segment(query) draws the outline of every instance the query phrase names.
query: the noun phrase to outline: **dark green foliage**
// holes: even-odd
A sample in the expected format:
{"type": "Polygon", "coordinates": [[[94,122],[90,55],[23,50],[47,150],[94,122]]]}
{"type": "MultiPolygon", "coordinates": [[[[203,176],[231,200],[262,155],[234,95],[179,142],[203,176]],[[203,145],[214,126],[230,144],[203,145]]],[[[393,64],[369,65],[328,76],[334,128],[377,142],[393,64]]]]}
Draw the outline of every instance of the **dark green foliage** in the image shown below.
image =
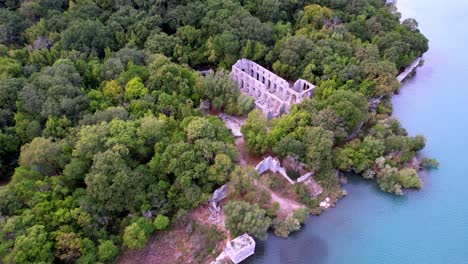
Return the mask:
{"type": "Polygon", "coordinates": [[[71,50],[75,50],[100,56],[104,56],[104,48],[115,48],[115,42],[111,31],[99,21],[87,20],[78,22],[73,24],[62,33],[61,45],[62,45],[64,49],[71,50]]]}
{"type": "Polygon", "coordinates": [[[434,169],[438,168],[440,164],[439,163],[438,161],[434,159],[424,158],[423,158],[421,162],[421,167],[425,169],[434,169]]]}
{"type": "MultiPolygon", "coordinates": [[[[217,116],[202,116],[199,105],[202,100],[209,99],[216,110],[235,115],[249,115],[243,130],[247,151],[258,155],[270,151],[282,158],[292,156],[311,170],[326,192],[338,184],[333,169],[354,170],[375,178],[383,190],[400,194],[402,188],[418,188],[422,185],[414,170],[404,168],[409,164],[416,165],[416,152],[424,148],[425,140],[421,136],[410,137],[395,119],[382,119],[391,112],[390,95],[400,87],[394,78],[398,71],[427,50],[427,40],[419,31],[415,20],[409,19],[400,24],[398,15],[392,14],[382,1],[373,0],[351,1],[239,1],[233,0],[159,1],[61,0],[15,1],[0,1],[0,174],[4,177],[12,176],[10,184],[0,189],[0,263],[112,263],[123,246],[141,249],[155,229],[166,229],[176,213],[187,211],[207,201],[215,189],[226,183],[234,191],[230,196],[258,202],[268,208],[270,200],[268,192],[252,193],[257,175],[253,168],[236,166],[237,151],[231,133],[217,116]],[[252,111],[254,99],[241,93],[226,70],[241,57],[252,59],[288,79],[304,78],[317,85],[314,97],[292,108],[290,114],[268,121],[260,110],[252,111]],[[382,96],[377,115],[368,112],[367,100],[382,96]],[[213,68],[215,73],[204,78],[195,69],[213,68]],[[353,141],[346,141],[351,134],[353,141]]],[[[233,235],[248,232],[260,238],[265,237],[271,221],[257,205],[234,202],[226,206],[227,224],[233,235]]],[[[199,263],[205,262],[222,235],[208,228],[196,228],[205,238],[206,248],[196,257],[199,263]]],[[[285,221],[275,221],[276,233],[285,236],[306,218],[306,210],[300,210],[285,221]]],[[[295,187],[298,198],[310,208],[317,208],[319,199],[311,199],[307,187],[298,183],[295,187]]],[[[422,160],[421,167],[435,167],[436,161],[422,160]]],[[[268,216],[276,217],[277,205],[268,209],[268,216]]]]}
{"type": "Polygon", "coordinates": [[[257,154],[262,154],[266,151],[267,143],[266,139],[267,135],[267,121],[262,111],[256,109],[249,113],[248,117],[244,125],[242,126],[241,131],[244,136],[245,141],[247,150],[252,153],[257,154]]]}
{"type": "Polygon", "coordinates": [[[263,240],[267,239],[267,231],[271,224],[271,219],[265,216],[265,209],[260,209],[257,204],[252,205],[246,202],[240,201],[230,201],[225,205],[223,210],[226,218],[224,223],[234,237],[247,233],[256,237],[263,240]]]}
{"type": "Polygon", "coordinates": [[[273,226],[275,235],[283,238],[287,238],[291,232],[294,232],[299,230],[301,225],[299,221],[299,220],[292,216],[288,216],[285,220],[282,220],[277,218],[273,220],[273,226]]]}
{"type": "Polygon", "coordinates": [[[231,78],[228,72],[222,70],[212,74],[210,74],[203,79],[204,91],[205,96],[210,100],[213,107],[218,110],[225,111],[229,114],[240,115],[246,115],[254,108],[255,104],[254,98],[241,94],[237,85],[231,78]]]}

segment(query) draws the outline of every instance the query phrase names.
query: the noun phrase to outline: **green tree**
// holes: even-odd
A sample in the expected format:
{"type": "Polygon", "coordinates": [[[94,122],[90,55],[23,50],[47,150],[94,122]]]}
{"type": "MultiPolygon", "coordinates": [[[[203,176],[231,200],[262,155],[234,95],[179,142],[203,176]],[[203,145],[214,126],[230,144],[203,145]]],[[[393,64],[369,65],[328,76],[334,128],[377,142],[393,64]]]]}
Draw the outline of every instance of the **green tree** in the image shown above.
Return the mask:
{"type": "Polygon", "coordinates": [[[326,107],[331,109],[337,113],[343,120],[348,133],[352,132],[360,123],[365,121],[367,113],[368,108],[368,104],[365,97],[362,94],[349,91],[339,90],[334,92],[331,96],[326,99],[326,107]]]}
{"type": "Polygon", "coordinates": [[[44,226],[40,225],[34,225],[26,230],[26,233],[17,237],[15,241],[14,248],[12,253],[13,257],[15,263],[51,263],[54,258],[52,251],[53,244],[48,237],[48,234],[44,226]]]}
{"type": "Polygon", "coordinates": [[[333,135],[330,131],[326,130],[321,127],[306,127],[304,133],[302,140],[306,148],[305,160],[309,168],[317,173],[321,173],[328,172],[332,167],[332,155],[333,139],[333,135]]]}
{"type": "Polygon", "coordinates": [[[100,56],[104,56],[104,49],[107,47],[114,48],[115,42],[111,31],[98,20],[86,20],[79,23],[72,23],[70,27],[63,31],[61,35],[61,43],[64,49],[71,50],[73,49],[87,53],[91,53],[100,56]]]}
{"type": "Polygon", "coordinates": [[[227,228],[231,233],[233,237],[234,237],[247,233],[252,235],[260,239],[265,240],[267,237],[267,231],[271,224],[271,219],[265,215],[266,211],[264,209],[260,209],[258,205],[256,204],[253,205],[246,202],[240,201],[230,201],[225,205],[223,210],[225,215],[225,224],[227,228]]]}
{"type": "Polygon", "coordinates": [[[134,249],[143,248],[148,240],[150,235],[154,232],[155,227],[148,218],[140,217],[135,219],[133,223],[125,228],[123,236],[123,244],[129,248],[134,249]]]}
{"type": "Polygon", "coordinates": [[[148,91],[145,87],[140,78],[141,77],[135,77],[128,82],[125,87],[125,97],[127,100],[131,100],[140,98],[144,96],[144,95],[148,93],[148,91]]]}
{"type": "Polygon", "coordinates": [[[230,180],[229,185],[231,189],[232,190],[236,193],[241,194],[243,194],[254,189],[254,181],[258,176],[258,174],[254,168],[249,166],[247,167],[240,166],[236,166],[235,168],[230,175],[230,180]]]}
{"type": "Polygon", "coordinates": [[[244,136],[245,141],[247,150],[252,153],[257,154],[262,154],[266,151],[267,145],[267,140],[266,142],[267,134],[267,121],[262,111],[258,110],[253,110],[248,116],[244,125],[242,126],[241,131],[244,136]]]}
{"type": "Polygon", "coordinates": [[[22,146],[20,155],[19,164],[23,166],[28,166],[36,168],[39,171],[47,175],[51,175],[58,174],[61,168],[63,168],[69,158],[65,151],[66,146],[64,142],[60,141],[54,143],[51,139],[40,137],[37,138],[34,138],[32,142],[22,146]]]}
{"type": "Polygon", "coordinates": [[[98,256],[100,261],[106,262],[110,262],[114,260],[118,255],[119,254],[119,250],[117,246],[115,245],[113,241],[109,240],[101,240],[98,249],[98,256]]]}
{"type": "Polygon", "coordinates": [[[275,235],[283,238],[287,238],[291,232],[297,231],[300,229],[301,225],[299,221],[299,220],[292,216],[288,216],[285,220],[278,219],[278,218],[274,219],[273,223],[274,231],[275,235]]]}
{"type": "Polygon", "coordinates": [[[93,164],[91,170],[86,176],[85,181],[87,186],[87,190],[90,195],[105,207],[108,211],[113,212],[134,211],[138,206],[138,197],[142,192],[141,179],[141,175],[133,171],[126,163],[124,158],[128,153],[128,149],[120,146],[117,146],[104,152],[96,154],[93,159],[93,164]]]}
{"type": "Polygon", "coordinates": [[[170,222],[168,217],[160,214],[158,214],[154,221],[154,225],[157,231],[158,230],[163,230],[168,228],[170,222]]]}

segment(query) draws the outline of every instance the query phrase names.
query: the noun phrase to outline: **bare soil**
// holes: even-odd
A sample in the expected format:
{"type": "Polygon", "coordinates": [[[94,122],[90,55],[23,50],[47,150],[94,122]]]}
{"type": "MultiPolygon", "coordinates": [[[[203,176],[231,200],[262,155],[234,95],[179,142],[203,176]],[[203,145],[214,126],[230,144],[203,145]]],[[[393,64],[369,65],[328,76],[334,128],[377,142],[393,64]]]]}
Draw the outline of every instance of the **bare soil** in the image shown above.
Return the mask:
{"type": "Polygon", "coordinates": [[[186,218],[173,226],[167,231],[161,231],[152,236],[145,247],[140,250],[129,250],[122,254],[116,263],[123,264],[130,264],[153,263],[164,264],[209,263],[221,253],[227,240],[227,232],[224,226],[224,219],[221,217],[214,222],[208,220],[210,213],[207,205],[203,205],[187,213],[186,218]]]}

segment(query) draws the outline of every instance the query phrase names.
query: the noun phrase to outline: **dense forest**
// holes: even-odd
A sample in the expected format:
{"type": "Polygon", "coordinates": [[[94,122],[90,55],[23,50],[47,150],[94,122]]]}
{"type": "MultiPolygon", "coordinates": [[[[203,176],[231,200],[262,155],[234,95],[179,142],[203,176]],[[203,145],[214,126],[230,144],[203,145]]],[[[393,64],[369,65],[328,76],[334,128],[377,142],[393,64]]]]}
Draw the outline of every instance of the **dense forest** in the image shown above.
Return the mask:
{"type": "MultiPolygon", "coordinates": [[[[428,40],[419,32],[417,22],[411,18],[402,21],[394,6],[382,0],[194,0],[1,0],[0,9],[0,177],[11,182],[0,190],[0,259],[6,263],[111,263],[124,249],[142,247],[153,232],[167,228],[173,218],[207,201],[214,189],[231,180],[240,192],[247,190],[249,169],[236,166],[237,152],[232,134],[218,117],[203,114],[199,106],[203,100],[209,99],[213,108],[234,115],[248,116],[243,132],[248,150],[255,155],[271,152],[282,158],[294,157],[316,173],[315,178],[326,189],[339,184],[336,169],[361,173],[365,179],[375,179],[382,190],[402,195],[403,188],[422,187],[416,170],[408,165],[425,144],[423,136],[410,137],[395,119],[389,117],[392,109],[389,97],[400,89],[395,75],[428,49],[428,40]],[[317,85],[314,97],[293,108],[290,114],[268,121],[254,106],[254,99],[241,94],[229,76],[230,66],[240,58],[250,58],[287,79],[303,78],[317,85]],[[216,68],[216,73],[203,78],[197,69],[216,68]],[[369,101],[378,101],[376,107],[369,107],[369,101]]],[[[227,226],[235,234],[250,230],[237,230],[242,212],[253,210],[263,222],[253,234],[261,238],[272,223],[280,234],[287,222],[273,223],[258,206],[245,202],[227,204],[228,211],[239,213],[227,219],[227,226]]],[[[306,195],[300,195],[312,208],[316,202],[306,195]]],[[[435,161],[423,160],[423,166],[433,166],[435,161]]]]}

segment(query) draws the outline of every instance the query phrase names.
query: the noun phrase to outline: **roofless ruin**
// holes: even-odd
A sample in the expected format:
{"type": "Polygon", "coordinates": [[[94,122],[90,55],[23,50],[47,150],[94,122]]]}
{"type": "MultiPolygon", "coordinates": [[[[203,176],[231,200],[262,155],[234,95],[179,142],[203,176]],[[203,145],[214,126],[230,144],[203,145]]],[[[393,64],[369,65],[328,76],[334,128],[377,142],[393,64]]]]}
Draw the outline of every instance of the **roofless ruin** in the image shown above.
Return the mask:
{"type": "Polygon", "coordinates": [[[232,67],[232,77],[238,84],[240,91],[256,99],[256,107],[264,112],[268,119],[276,117],[284,113],[289,113],[292,104],[296,104],[302,102],[305,98],[310,98],[313,94],[315,86],[306,80],[299,79],[294,83],[289,82],[251,60],[245,59],[239,59],[232,67]]]}

